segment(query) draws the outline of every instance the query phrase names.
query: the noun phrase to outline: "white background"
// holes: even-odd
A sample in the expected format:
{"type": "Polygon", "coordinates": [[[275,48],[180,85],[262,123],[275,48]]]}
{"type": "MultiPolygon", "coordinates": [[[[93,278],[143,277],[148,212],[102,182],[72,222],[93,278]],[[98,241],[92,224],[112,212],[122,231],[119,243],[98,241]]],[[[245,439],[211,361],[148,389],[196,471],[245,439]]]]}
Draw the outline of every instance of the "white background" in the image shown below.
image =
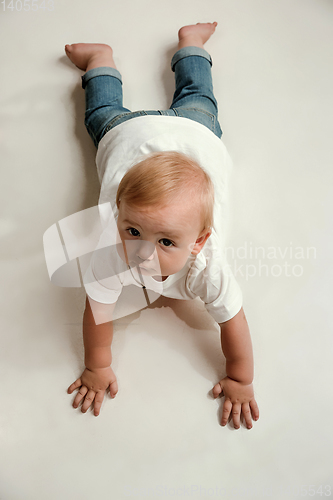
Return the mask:
{"type": "Polygon", "coordinates": [[[315,485],[317,498],[327,496],[333,483],[332,462],[332,247],[332,176],[333,0],[176,0],[160,1],[142,0],[54,1],[54,11],[8,10],[8,0],[0,6],[1,57],[0,130],[1,166],[1,273],[0,500],[67,500],[142,498],[210,498],[291,499],[311,496],[315,485]],[[232,222],[228,241],[234,253],[230,260],[244,294],[244,305],[252,335],[255,359],[255,394],[262,415],[251,431],[219,426],[222,400],[212,400],[210,389],[225,374],[218,330],[199,302],[160,301],[153,308],[120,320],[115,325],[112,363],[120,385],[116,400],[105,399],[99,418],[72,408],[66,389],[83,371],[82,322],[84,290],[59,288],[50,283],[44,259],[42,237],[47,228],[64,217],[97,204],[99,187],[94,161],[96,151],[84,127],[84,98],[79,71],[64,56],[65,43],[98,42],[111,44],[124,84],[124,105],[131,109],[166,109],[171,103],[174,76],[169,67],[180,26],[197,22],[218,21],[216,33],[206,46],[213,59],[213,77],[224,141],[235,163],[230,191],[232,222]]]}

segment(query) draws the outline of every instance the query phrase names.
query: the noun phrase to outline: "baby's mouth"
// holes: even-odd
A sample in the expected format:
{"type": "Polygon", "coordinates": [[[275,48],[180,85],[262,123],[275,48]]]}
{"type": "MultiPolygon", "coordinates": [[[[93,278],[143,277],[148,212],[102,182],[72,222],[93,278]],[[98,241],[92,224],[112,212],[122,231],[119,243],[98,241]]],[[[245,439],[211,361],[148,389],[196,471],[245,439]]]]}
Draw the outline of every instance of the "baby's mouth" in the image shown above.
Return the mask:
{"type": "Polygon", "coordinates": [[[156,270],[150,267],[145,266],[141,264],[139,264],[140,269],[147,270],[145,271],[151,272],[156,270]]]}
{"type": "Polygon", "coordinates": [[[155,269],[149,266],[148,266],[143,262],[141,262],[141,263],[134,260],[131,260],[130,262],[130,266],[133,267],[140,267],[138,268],[143,269],[150,272],[153,271],[155,271],[155,269]]]}

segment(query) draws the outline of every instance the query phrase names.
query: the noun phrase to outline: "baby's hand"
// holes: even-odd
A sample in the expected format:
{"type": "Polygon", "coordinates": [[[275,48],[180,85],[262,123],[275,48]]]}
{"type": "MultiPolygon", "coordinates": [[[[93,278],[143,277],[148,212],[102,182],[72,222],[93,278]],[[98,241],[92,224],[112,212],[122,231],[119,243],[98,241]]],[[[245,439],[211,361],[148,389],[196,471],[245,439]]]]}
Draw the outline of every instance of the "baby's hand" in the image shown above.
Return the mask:
{"type": "Polygon", "coordinates": [[[73,403],[73,407],[77,408],[82,399],[83,401],[84,399],[81,410],[84,414],[94,401],[94,415],[98,417],[104,397],[105,391],[109,388],[111,397],[114,398],[118,391],[117,379],[111,367],[106,368],[98,368],[91,370],[86,368],[82,374],[73,384],[71,384],[67,391],[70,395],[75,389],[79,388],[79,391],[76,396],[73,403]]]}
{"type": "Polygon", "coordinates": [[[259,416],[259,411],[258,406],[254,398],[254,396],[252,384],[246,385],[240,383],[228,377],[226,377],[214,386],[213,391],[214,398],[218,397],[223,392],[225,399],[223,406],[223,414],[221,422],[221,426],[225,426],[231,413],[232,413],[233,424],[237,430],[240,426],[240,418],[242,413],[248,429],[252,429],[252,422],[251,415],[254,420],[258,420],[259,416]]]}

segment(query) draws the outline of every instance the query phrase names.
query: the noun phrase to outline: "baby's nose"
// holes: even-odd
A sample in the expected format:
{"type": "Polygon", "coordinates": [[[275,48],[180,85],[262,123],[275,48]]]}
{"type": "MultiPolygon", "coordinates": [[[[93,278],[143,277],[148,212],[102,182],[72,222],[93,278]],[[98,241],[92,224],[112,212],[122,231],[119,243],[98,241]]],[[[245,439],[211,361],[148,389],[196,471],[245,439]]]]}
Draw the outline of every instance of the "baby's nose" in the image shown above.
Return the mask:
{"type": "Polygon", "coordinates": [[[138,243],[136,254],[142,261],[151,260],[154,258],[154,254],[155,248],[154,244],[150,242],[141,240],[138,243]]]}

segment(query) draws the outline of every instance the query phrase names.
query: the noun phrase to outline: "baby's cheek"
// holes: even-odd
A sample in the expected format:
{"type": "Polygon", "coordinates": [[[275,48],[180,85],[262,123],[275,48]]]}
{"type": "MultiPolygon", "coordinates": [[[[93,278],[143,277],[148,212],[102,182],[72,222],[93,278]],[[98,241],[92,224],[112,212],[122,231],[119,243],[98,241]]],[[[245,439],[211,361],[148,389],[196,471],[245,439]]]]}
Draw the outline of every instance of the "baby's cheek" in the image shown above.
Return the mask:
{"type": "Polygon", "coordinates": [[[184,250],[177,250],[171,254],[170,259],[170,266],[177,268],[182,268],[185,264],[187,260],[189,252],[188,251],[183,249],[184,250]]]}
{"type": "Polygon", "coordinates": [[[162,270],[170,267],[171,264],[172,266],[173,259],[172,261],[172,257],[162,252],[159,252],[157,256],[157,266],[162,270]]]}

